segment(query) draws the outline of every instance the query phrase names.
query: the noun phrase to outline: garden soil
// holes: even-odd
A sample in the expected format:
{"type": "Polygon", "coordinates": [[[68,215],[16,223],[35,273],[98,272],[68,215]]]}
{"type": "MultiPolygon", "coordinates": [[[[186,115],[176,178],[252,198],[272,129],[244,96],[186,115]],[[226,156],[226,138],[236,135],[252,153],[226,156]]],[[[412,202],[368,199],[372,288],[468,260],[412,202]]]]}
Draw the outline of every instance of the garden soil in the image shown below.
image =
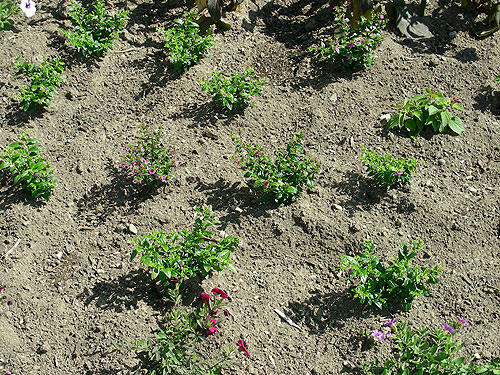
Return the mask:
{"type": "Polygon", "coordinates": [[[218,239],[226,234],[238,236],[244,244],[232,255],[236,273],[226,270],[190,287],[191,305],[199,292],[219,286],[230,295],[229,311],[216,332],[199,346],[206,359],[213,361],[223,347],[244,340],[251,357],[240,354],[225,374],[316,375],[361,373],[361,364],[388,355],[389,342],[370,348],[361,331],[377,329],[386,318],[397,317],[415,326],[435,327],[455,321],[457,313],[472,324],[457,335],[465,344],[463,354],[485,363],[500,358],[500,85],[493,80],[500,72],[500,33],[480,41],[474,34],[485,27],[485,15],[461,12],[458,2],[430,3],[424,20],[435,37],[421,40],[406,39],[389,26],[372,66],[352,74],[340,73],[310,55],[307,48],[332,34],[329,6],[325,1],[245,1],[240,11],[227,15],[233,29],[218,35],[209,56],[183,74],[171,71],[156,27],[167,26],[186,9],[180,3],[140,1],[108,3],[109,7],[130,9],[130,23],[104,59],[76,58],[63,46],[57,29],[70,27],[64,3],[40,1],[33,19],[16,14],[14,30],[0,33],[0,146],[8,145],[25,129],[41,143],[43,157],[53,165],[59,185],[48,202],[32,199],[3,174],[0,185],[0,283],[5,300],[0,303],[0,368],[15,374],[144,374],[148,369],[127,346],[136,340],[151,339],[166,320],[169,308],[161,303],[161,294],[151,281],[149,270],[130,258],[129,239],[157,230],[178,231],[192,227],[196,207],[210,204],[219,223],[214,231],[218,239]],[[410,311],[367,309],[353,300],[347,290],[353,285],[339,269],[341,254],[360,254],[365,237],[373,240],[383,260],[396,256],[399,242],[422,239],[426,248],[413,261],[424,266],[441,264],[445,270],[429,296],[416,299],[410,311]],[[258,192],[251,190],[233,159],[232,133],[273,152],[302,130],[307,152],[317,158],[322,168],[313,188],[292,205],[281,207],[261,204],[258,192]],[[458,99],[465,109],[460,115],[466,129],[462,135],[424,133],[414,141],[403,132],[386,131],[385,120],[405,98],[420,94],[425,87],[458,99]],[[155,127],[164,124],[166,144],[179,151],[180,162],[173,179],[158,191],[135,187],[119,164],[126,145],[136,142],[141,117],[155,127]],[[26,115],[14,99],[26,81],[14,75],[11,61],[17,56],[34,63],[61,53],[66,63],[63,83],[47,109],[26,115]],[[269,81],[254,106],[241,113],[221,113],[198,82],[216,70],[228,74],[250,68],[269,81]],[[425,163],[408,188],[386,192],[375,189],[358,159],[362,145],[400,157],[416,157],[425,163]],[[300,327],[291,326],[276,313],[277,308],[300,327]]]}

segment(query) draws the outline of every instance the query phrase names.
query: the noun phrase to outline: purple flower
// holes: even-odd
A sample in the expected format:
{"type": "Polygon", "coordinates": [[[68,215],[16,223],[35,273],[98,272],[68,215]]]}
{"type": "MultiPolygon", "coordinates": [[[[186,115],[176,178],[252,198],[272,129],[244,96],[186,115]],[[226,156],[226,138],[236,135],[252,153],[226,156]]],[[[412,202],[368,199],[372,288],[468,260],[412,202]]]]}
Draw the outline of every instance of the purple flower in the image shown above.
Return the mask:
{"type": "Polygon", "coordinates": [[[383,340],[384,336],[383,332],[380,331],[376,329],[377,330],[373,330],[373,333],[372,331],[371,336],[375,342],[383,340]]]}
{"type": "Polygon", "coordinates": [[[353,271],[353,269],[351,268],[349,268],[345,271],[349,274],[351,274],[353,271]]]}
{"type": "Polygon", "coordinates": [[[401,170],[399,170],[395,172],[394,175],[395,176],[402,175],[404,172],[401,170]]]}
{"type": "Polygon", "coordinates": [[[398,321],[398,318],[392,318],[392,319],[385,321],[383,324],[384,327],[393,327],[396,321],[398,321]]]}
{"type": "Polygon", "coordinates": [[[160,179],[162,180],[160,181],[165,181],[166,180],[166,176],[164,175],[162,175],[160,179]]]}
{"type": "Polygon", "coordinates": [[[389,328],[389,330],[386,334],[384,339],[387,340],[391,337],[392,333],[392,332],[389,328]]]}
{"type": "Polygon", "coordinates": [[[456,315],[456,317],[459,322],[459,324],[466,326],[470,325],[469,324],[467,321],[460,317],[461,316],[456,315]]]}
{"type": "Polygon", "coordinates": [[[238,244],[238,247],[243,247],[243,243],[241,240],[238,244]]]}
{"type": "Polygon", "coordinates": [[[21,10],[25,13],[26,17],[31,17],[35,14],[36,10],[36,5],[34,1],[30,0],[21,0],[21,2],[19,6],[21,10]]]}
{"type": "Polygon", "coordinates": [[[380,14],[380,19],[383,20],[384,19],[384,15],[382,14],[380,14]]]}
{"type": "Polygon", "coordinates": [[[453,334],[455,332],[455,328],[452,327],[445,323],[443,323],[442,322],[441,327],[446,330],[450,333],[453,334]]]}

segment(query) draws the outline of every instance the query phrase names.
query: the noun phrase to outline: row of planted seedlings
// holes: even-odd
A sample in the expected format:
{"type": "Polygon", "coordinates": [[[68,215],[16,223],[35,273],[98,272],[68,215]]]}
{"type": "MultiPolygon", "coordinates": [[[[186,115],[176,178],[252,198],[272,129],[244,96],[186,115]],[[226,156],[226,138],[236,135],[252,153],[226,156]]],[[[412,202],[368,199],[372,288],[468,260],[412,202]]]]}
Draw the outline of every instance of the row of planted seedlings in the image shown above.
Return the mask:
{"type": "MultiPolygon", "coordinates": [[[[196,278],[201,281],[213,272],[232,267],[229,255],[243,244],[236,237],[228,236],[217,242],[208,228],[216,223],[209,207],[204,206],[198,213],[193,229],[170,233],[156,232],[131,241],[131,260],[141,253],[140,262],[152,268],[151,278],[165,285],[172,306],[166,327],[161,329],[155,340],[142,340],[135,343],[137,352],[146,352],[153,363],[152,374],[217,374],[232,363],[236,350],[227,347],[218,358],[205,363],[194,350],[196,343],[206,335],[217,332],[219,315],[229,313],[222,307],[230,299],[224,290],[214,288],[210,294],[202,292],[199,304],[189,309],[180,306],[184,281],[196,278]]],[[[457,329],[470,323],[457,315],[457,321],[450,325],[443,323],[439,328],[413,328],[395,318],[384,323],[383,327],[366,334],[373,343],[391,339],[394,356],[384,363],[363,364],[367,374],[500,374],[499,363],[480,365],[457,355],[462,345],[453,339],[457,329]]],[[[411,261],[423,247],[422,241],[400,244],[398,257],[384,265],[375,251],[375,245],[367,238],[360,255],[354,257],[342,256],[340,267],[353,279],[360,279],[352,290],[354,299],[381,308],[393,303],[400,304],[405,311],[410,310],[412,299],[429,293],[429,285],[437,283],[441,266],[426,268],[409,266],[411,261]]],[[[303,150],[303,134],[298,134],[272,157],[266,154],[260,145],[247,144],[235,137],[235,161],[245,172],[253,187],[262,194],[262,200],[290,204],[299,198],[304,189],[313,187],[314,176],[319,172],[319,164],[303,150]]],[[[342,10],[334,8],[335,31],[333,40],[310,47],[312,51],[343,69],[352,70],[370,65],[374,59],[369,55],[383,40],[384,15],[373,12],[367,17],[362,17],[356,29],[352,28],[342,10]]],[[[84,56],[90,55],[103,56],[126,23],[127,10],[111,17],[106,14],[103,1],[98,1],[91,13],[74,1],[69,9],[76,26],[72,31],[60,30],[68,46],[84,56]]],[[[144,122],[139,131],[139,144],[127,147],[121,166],[127,169],[133,183],[151,185],[165,183],[171,176],[171,169],[178,165],[178,153],[162,143],[162,129],[152,129],[144,122]]],[[[463,109],[456,101],[426,88],[423,93],[397,106],[400,111],[388,120],[387,128],[405,127],[414,138],[428,125],[437,133],[450,131],[459,134],[464,130],[459,118],[451,115],[451,111],[463,109]]],[[[8,169],[17,183],[37,197],[48,199],[56,184],[51,167],[40,155],[36,140],[23,133],[18,140],[5,148],[0,156],[0,169],[8,169]]],[[[213,44],[214,27],[201,34],[195,19],[197,11],[189,11],[184,20],[175,20],[176,26],[161,32],[165,41],[168,62],[176,69],[186,70],[197,63],[213,44]]],[[[208,79],[201,79],[202,88],[214,95],[214,101],[226,110],[240,110],[253,105],[266,80],[256,78],[250,69],[243,74],[233,73],[229,79],[216,72],[208,79]]],[[[412,174],[423,165],[415,159],[395,158],[389,154],[381,155],[364,147],[356,158],[361,160],[376,185],[388,190],[412,182],[412,174]]],[[[47,105],[59,82],[63,64],[60,58],[46,60],[40,68],[17,59],[15,66],[19,73],[31,76],[31,87],[22,90],[18,100],[25,110],[47,105]]],[[[241,338],[237,343],[239,350],[250,355],[241,338]]],[[[34,3],[27,0],[28,8],[33,14],[34,3]]]]}

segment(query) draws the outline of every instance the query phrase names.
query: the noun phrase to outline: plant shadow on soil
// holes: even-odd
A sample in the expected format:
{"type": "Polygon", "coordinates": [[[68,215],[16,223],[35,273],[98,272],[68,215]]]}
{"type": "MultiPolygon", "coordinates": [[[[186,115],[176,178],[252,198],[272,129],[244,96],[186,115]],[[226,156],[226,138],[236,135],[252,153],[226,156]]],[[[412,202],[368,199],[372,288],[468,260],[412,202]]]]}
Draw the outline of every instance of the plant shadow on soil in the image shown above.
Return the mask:
{"type": "MultiPolygon", "coordinates": [[[[483,112],[489,111],[496,116],[500,116],[500,92],[495,90],[490,84],[489,86],[484,86],[479,90],[479,94],[474,98],[476,102],[473,106],[474,108],[483,112]]],[[[500,86],[500,82],[498,85],[500,86]]]]}
{"type": "Polygon", "coordinates": [[[8,209],[15,205],[20,203],[34,207],[40,207],[47,203],[42,197],[36,199],[32,198],[27,191],[22,189],[19,185],[13,185],[10,180],[6,171],[0,170],[0,212],[4,212],[8,209]]]}
{"type": "Polygon", "coordinates": [[[9,103],[6,108],[4,118],[0,118],[0,121],[4,123],[9,126],[23,126],[30,122],[31,120],[36,119],[43,117],[46,111],[43,107],[36,107],[34,110],[24,111],[21,106],[17,103],[9,103]]]}
{"type": "Polygon", "coordinates": [[[85,193],[82,198],[78,200],[77,205],[79,215],[89,218],[90,216],[94,219],[101,222],[105,221],[119,208],[126,208],[131,209],[155,195],[159,193],[159,186],[152,186],[147,185],[143,186],[132,185],[130,176],[122,169],[110,160],[107,161],[106,168],[109,172],[111,180],[109,183],[101,184],[96,183],[92,187],[89,192],[85,193]]]}
{"type": "Polygon", "coordinates": [[[218,219],[221,224],[221,228],[225,229],[229,223],[241,225],[241,217],[248,215],[255,217],[269,217],[268,211],[278,206],[276,205],[262,203],[259,197],[254,194],[249,186],[241,186],[241,182],[236,182],[232,183],[221,178],[217,181],[212,183],[205,183],[197,177],[191,179],[191,183],[196,184],[195,189],[203,193],[206,198],[203,202],[193,198],[189,203],[193,206],[199,205],[204,203],[212,207],[215,212],[228,212],[218,219]],[[240,208],[242,212],[235,210],[236,207],[240,208]]]}

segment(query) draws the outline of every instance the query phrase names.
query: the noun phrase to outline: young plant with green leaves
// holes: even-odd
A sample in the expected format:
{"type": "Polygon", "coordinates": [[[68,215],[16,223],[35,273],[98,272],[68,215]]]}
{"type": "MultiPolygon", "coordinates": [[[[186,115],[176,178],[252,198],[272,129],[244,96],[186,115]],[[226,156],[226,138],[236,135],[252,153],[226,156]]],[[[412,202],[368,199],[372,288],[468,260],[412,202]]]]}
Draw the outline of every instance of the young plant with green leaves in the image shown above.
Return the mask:
{"type": "Polygon", "coordinates": [[[198,11],[194,8],[184,13],[186,20],[178,19],[174,19],[175,26],[168,29],[158,28],[157,31],[162,34],[164,45],[167,55],[168,60],[173,66],[175,70],[182,70],[186,71],[193,65],[197,64],[202,57],[206,54],[208,49],[214,45],[214,39],[213,34],[215,31],[215,26],[210,27],[203,35],[196,20],[198,16],[198,11]]]}
{"type": "Polygon", "coordinates": [[[381,262],[379,256],[375,251],[376,247],[370,239],[366,239],[363,248],[363,253],[353,257],[345,255],[341,255],[341,269],[347,271],[350,279],[359,279],[359,283],[351,290],[360,303],[365,303],[376,306],[381,309],[385,307],[391,302],[400,304],[404,311],[408,311],[414,298],[422,295],[429,296],[429,286],[438,282],[437,276],[441,274],[442,266],[435,266],[430,268],[418,266],[410,267],[411,259],[417,255],[417,251],[423,250],[423,241],[411,242],[409,246],[404,243],[399,244],[398,257],[389,262],[387,267],[381,262]]]}
{"type": "Polygon", "coordinates": [[[171,171],[173,167],[179,164],[177,152],[172,149],[167,149],[162,140],[163,134],[163,126],[157,130],[153,130],[144,122],[139,130],[140,134],[138,144],[135,146],[130,145],[125,148],[127,154],[122,160],[121,167],[129,169],[133,184],[149,184],[157,182],[164,182],[172,177],[171,171]]]}
{"type": "Polygon", "coordinates": [[[15,1],[9,0],[0,0],[0,31],[5,30],[10,30],[13,24],[13,20],[9,17],[21,11],[20,7],[18,5],[15,1]]]}
{"type": "Polygon", "coordinates": [[[300,196],[305,187],[312,188],[315,175],[319,172],[319,163],[310,156],[305,154],[303,145],[304,135],[299,133],[290,140],[285,148],[275,151],[274,156],[274,160],[269,156],[264,154],[260,145],[245,144],[238,138],[233,136],[233,140],[236,144],[236,149],[234,159],[237,165],[246,172],[244,177],[253,180],[253,188],[262,190],[262,201],[266,203],[269,199],[280,204],[288,204],[297,200],[300,196]]]}
{"type": "Polygon", "coordinates": [[[239,239],[233,236],[228,236],[218,241],[212,238],[213,234],[208,228],[218,223],[215,219],[211,219],[212,213],[208,206],[204,206],[203,209],[196,209],[197,215],[193,230],[184,229],[181,233],[173,232],[166,234],[161,231],[145,235],[140,239],[131,239],[132,252],[131,261],[140,253],[141,255],[140,262],[152,268],[151,279],[163,282],[167,287],[174,286],[178,289],[183,281],[197,276],[204,280],[212,271],[220,272],[225,268],[234,269],[230,260],[230,255],[239,246],[239,239]]]}
{"type": "Polygon", "coordinates": [[[74,26],[72,30],[66,30],[60,29],[59,31],[65,38],[65,44],[70,48],[75,50],[83,56],[93,56],[102,57],[112,46],[113,40],[118,39],[118,33],[124,29],[128,21],[128,10],[122,10],[115,14],[109,15],[106,10],[104,0],[98,0],[94,3],[92,11],[87,10],[82,4],[75,0],[71,0],[69,11],[74,26]]]}
{"type": "Polygon", "coordinates": [[[18,140],[5,147],[0,155],[0,170],[7,169],[12,176],[14,184],[20,183],[23,189],[29,190],[33,198],[37,198],[41,196],[47,200],[49,199],[53,188],[56,186],[56,181],[53,175],[53,169],[48,162],[45,162],[39,152],[38,141],[29,137],[28,133],[26,132],[18,136],[18,140]]]}
{"type": "MultiPolygon", "coordinates": [[[[235,349],[231,347],[225,347],[220,355],[205,361],[196,349],[200,342],[208,335],[214,334],[218,331],[217,320],[228,298],[225,292],[217,288],[213,288],[212,295],[202,292],[200,302],[194,311],[189,311],[185,308],[180,306],[180,298],[174,298],[174,306],[169,313],[167,323],[162,327],[154,340],[142,340],[134,343],[136,353],[144,353],[152,366],[149,375],[220,375],[222,370],[232,365],[236,355],[235,349]]],[[[224,309],[224,315],[228,315],[228,311],[224,309]]]]}
{"type": "Polygon", "coordinates": [[[362,148],[363,152],[358,157],[366,167],[369,175],[373,178],[375,185],[381,186],[385,187],[387,191],[392,188],[412,183],[412,174],[423,166],[422,162],[415,159],[395,158],[387,153],[382,155],[372,150],[367,150],[363,144],[362,148]]]}
{"type": "Polygon", "coordinates": [[[244,74],[232,73],[230,78],[224,77],[220,72],[214,72],[209,79],[201,79],[202,89],[207,91],[214,96],[214,102],[218,105],[225,108],[230,111],[233,110],[242,110],[248,106],[253,107],[256,96],[260,94],[266,81],[265,77],[262,79],[256,78],[253,69],[247,69],[244,74]]]}
{"type": "Polygon", "coordinates": [[[369,375],[411,375],[415,374],[428,375],[500,375],[500,362],[496,361],[489,364],[479,364],[474,362],[472,358],[468,360],[459,354],[464,345],[460,341],[456,341],[455,336],[462,326],[466,326],[470,324],[458,315],[457,322],[450,325],[443,323],[438,327],[431,329],[423,327],[415,328],[410,327],[406,322],[396,321],[399,319],[390,319],[383,324],[382,330],[375,329],[371,334],[371,340],[377,345],[391,345],[391,357],[382,363],[378,359],[370,364],[363,364],[364,374],[369,375]]]}
{"type": "Polygon", "coordinates": [[[22,105],[24,111],[42,106],[48,106],[52,97],[60,83],[64,81],[60,74],[64,68],[64,63],[59,55],[58,57],[45,59],[39,67],[35,65],[27,62],[22,62],[19,56],[14,61],[14,66],[16,76],[26,75],[30,80],[30,86],[26,88],[21,88],[17,101],[22,105]]]}
{"type": "Polygon", "coordinates": [[[500,82],[500,75],[498,76],[497,76],[495,80],[498,82],[500,82]]]}
{"type": "Polygon", "coordinates": [[[384,39],[382,32],[386,24],[386,17],[381,13],[371,11],[364,15],[357,21],[357,27],[353,28],[344,11],[338,7],[333,7],[334,25],[334,33],[333,38],[326,42],[322,41],[319,46],[312,46],[309,50],[314,52],[314,54],[334,64],[344,70],[352,70],[369,66],[373,63],[374,58],[371,54],[382,42],[384,39]]]}
{"type": "Polygon", "coordinates": [[[453,109],[463,111],[463,107],[458,102],[455,98],[450,99],[437,92],[433,92],[429,89],[425,89],[423,94],[417,95],[411,99],[405,98],[403,105],[395,106],[401,111],[390,118],[387,124],[387,129],[398,128],[406,128],[412,138],[416,138],[424,128],[424,126],[432,126],[434,132],[443,133],[449,130],[457,134],[461,134],[464,130],[462,122],[458,117],[452,115],[450,111],[453,109]]]}

